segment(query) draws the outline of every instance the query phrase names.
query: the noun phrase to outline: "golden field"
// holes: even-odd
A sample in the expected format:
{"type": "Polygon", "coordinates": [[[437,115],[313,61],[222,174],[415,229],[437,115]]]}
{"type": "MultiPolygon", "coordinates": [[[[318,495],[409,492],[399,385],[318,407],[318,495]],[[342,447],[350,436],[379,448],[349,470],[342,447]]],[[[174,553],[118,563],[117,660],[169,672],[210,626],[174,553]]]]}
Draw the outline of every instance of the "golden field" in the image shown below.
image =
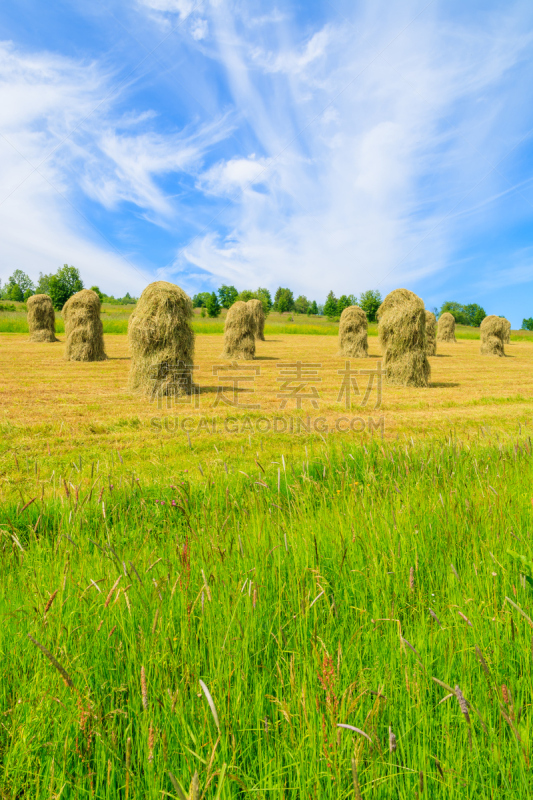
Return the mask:
{"type": "MultiPolygon", "coordinates": [[[[127,338],[122,335],[106,335],[107,363],[75,363],[63,361],[64,344],[32,344],[21,334],[1,334],[0,340],[2,460],[15,452],[31,458],[54,452],[70,458],[72,453],[96,454],[103,448],[135,451],[140,461],[157,448],[172,443],[172,453],[185,452],[190,445],[181,420],[196,448],[213,451],[213,430],[223,435],[222,441],[237,446],[252,435],[259,440],[286,439],[298,429],[297,419],[301,417],[312,432],[290,437],[290,441],[328,433],[358,439],[370,435],[418,437],[452,430],[461,435],[487,428],[511,432],[530,421],[533,404],[533,346],[528,342],[511,342],[505,359],[481,357],[478,341],[461,340],[456,344],[439,344],[439,354],[431,359],[431,385],[426,390],[383,386],[380,405],[376,389],[378,381],[376,375],[365,406],[363,402],[370,376],[355,375],[359,396],[352,384],[351,409],[346,410],[346,396],[339,397],[346,360],[337,356],[337,338],[332,336],[276,335],[257,343],[255,362],[240,362],[236,371],[220,358],[223,338],[219,334],[197,335],[195,379],[201,394],[188,403],[159,408],[157,403],[134,395],[127,390],[129,359],[127,338]],[[283,386],[282,365],[298,362],[315,365],[316,375],[283,386]],[[303,393],[315,394],[315,398],[303,399],[299,411],[295,399],[277,397],[304,382],[303,393]],[[233,392],[232,376],[249,378],[233,392]],[[374,430],[369,433],[368,418],[373,420],[374,430]],[[237,406],[226,404],[225,399],[237,401],[237,406]],[[243,406],[251,404],[261,407],[251,409],[243,406]],[[283,417],[294,420],[284,425],[283,417]]],[[[351,360],[351,369],[375,370],[381,354],[377,337],[369,337],[369,359],[351,360]]]]}

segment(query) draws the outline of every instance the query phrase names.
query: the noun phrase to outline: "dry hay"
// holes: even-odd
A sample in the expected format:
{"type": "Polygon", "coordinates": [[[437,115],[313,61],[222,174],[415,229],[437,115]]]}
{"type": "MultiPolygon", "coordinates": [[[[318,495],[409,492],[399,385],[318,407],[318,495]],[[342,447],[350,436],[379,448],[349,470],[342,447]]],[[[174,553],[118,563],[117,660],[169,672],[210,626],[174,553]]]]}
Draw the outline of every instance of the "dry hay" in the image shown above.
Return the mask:
{"type": "Polygon", "coordinates": [[[452,314],[448,312],[444,312],[439,318],[438,322],[437,337],[437,341],[450,342],[456,342],[455,333],[455,319],[452,314]]]}
{"type": "Polygon", "coordinates": [[[221,357],[234,360],[237,359],[252,360],[255,355],[255,324],[250,307],[247,302],[237,301],[230,308],[226,316],[224,331],[224,351],[221,357]]]}
{"type": "Polygon", "coordinates": [[[367,317],[364,311],[358,306],[355,305],[345,308],[342,312],[340,319],[339,330],[339,356],[362,358],[368,357],[368,341],[367,337],[368,323],[367,317]]]}
{"type": "Polygon", "coordinates": [[[437,352],[437,321],[434,313],[426,310],[425,312],[426,324],[426,356],[435,356],[437,352]]]}
{"type": "Polygon", "coordinates": [[[483,355],[489,355],[501,357],[505,356],[504,347],[504,340],[506,329],[506,320],[493,314],[484,318],[480,327],[480,353],[483,355]]]}
{"type": "Polygon", "coordinates": [[[84,289],[72,296],[63,307],[63,317],[65,325],[66,346],[65,353],[66,360],[87,362],[107,360],[107,356],[104,348],[103,327],[100,315],[100,298],[93,290],[84,289]]]}
{"type": "Polygon", "coordinates": [[[129,320],[128,329],[128,338],[132,356],[129,377],[129,388],[151,397],[168,397],[190,394],[195,390],[192,378],[193,371],[195,336],[190,324],[193,313],[192,300],[179,286],[163,281],[157,281],[148,285],[143,291],[129,320]]]}
{"type": "Polygon", "coordinates": [[[416,294],[409,290],[401,288],[389,293],[379,307],[377,313],[378,322],[381,317],[391,309],[408,302],[412,302],[421,304],[423,309],[423,302],[416,294]]]}
{"type": "Polygon", "coordinates": [[[247,301],[247,305],[248,305],[253,319],[255,331],[255,338],[265,342],[264,332],[265,320],[265,315],[262,302],[258,299],[253,298],[247,301]]]}
{"type": "Polygon", "coordinates": [[[511,322],[508,320],[504,318],[503,320],[505,325],[504,340],[504,344],[510,344],[511,322]]]}
{"type": "Polygon", "coordinates": [[[27,301],[27,317],[30,336],[30,341],[35,342],[57,342],[58,340],[55,335],[55,314],[51,298],[45,294],[37,294],[29,297],[27,301]]]}
{"type": "Polygon", "coordinates": [[[425,351],[426,343],[426,319],[423,301],[415,294],[404,289],[396,290],[386,297],[378,312],[379,325],[378,329],[383,356],[383,366],[386,371],[387,383],[391,385],[415,387],[428,387],[431,368],[425,351]]]}

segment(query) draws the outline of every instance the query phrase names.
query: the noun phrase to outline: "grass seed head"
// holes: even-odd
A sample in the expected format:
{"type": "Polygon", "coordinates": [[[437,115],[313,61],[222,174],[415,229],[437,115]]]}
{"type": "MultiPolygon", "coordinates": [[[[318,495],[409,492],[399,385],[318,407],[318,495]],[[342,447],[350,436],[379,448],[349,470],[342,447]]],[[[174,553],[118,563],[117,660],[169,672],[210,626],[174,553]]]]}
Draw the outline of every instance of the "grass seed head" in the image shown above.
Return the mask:
{"type": "Polygon", "coordinates": [[[146,675],[144,666],[141,666],[141,682],[142,704],[144,709],[147,710],[148,708],[148,697],[146,675]]]}
{"type": "Polygon", "coordinates": [[[27,319],[31,342],[56,342],[58,341],[55,335],[55,314],[51,298],[45,294],[38,294],[30,297],[27,301],[27,319]]]}

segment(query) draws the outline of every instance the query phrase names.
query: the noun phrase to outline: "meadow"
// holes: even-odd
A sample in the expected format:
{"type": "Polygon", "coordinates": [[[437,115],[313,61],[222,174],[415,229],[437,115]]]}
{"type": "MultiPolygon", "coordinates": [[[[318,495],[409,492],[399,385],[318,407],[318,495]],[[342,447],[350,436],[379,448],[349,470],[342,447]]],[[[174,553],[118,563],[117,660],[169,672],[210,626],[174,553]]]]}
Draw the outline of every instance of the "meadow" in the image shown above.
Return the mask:
{"type": "MultiPolygon", "coordinates": [[[[124,335],[106,334],[107,363],[65,363],[62,344],[30,344],[23,333],[0,334],[1,397],[0,522],[3,587],[1,610],[0,798],[263,798],[523,798],[531,791],[531,713],[533,644],[532,461],[533,348],[529,340],[511,342],[505,359],[480,358],[478,341],[438,346],[429,389],[378,388],[378,376],[357,374],[348,406],[340,392],[345,366],[332,336],[267,332],[266,342],[258,342],[254,378],[233,390],[236,372],[220,370],[221,336],[197,335],[198,395],[187,405],[157,406],[126,391],[129,357],[124,335]],[[280,366],[298,361],[319,365],[310,380],[319,396],[284,402],[280,366]]],[[[353,360],[352,368],[376,371],[380,356],[378,340],[371,338],[368,360],[353,360]]]]}

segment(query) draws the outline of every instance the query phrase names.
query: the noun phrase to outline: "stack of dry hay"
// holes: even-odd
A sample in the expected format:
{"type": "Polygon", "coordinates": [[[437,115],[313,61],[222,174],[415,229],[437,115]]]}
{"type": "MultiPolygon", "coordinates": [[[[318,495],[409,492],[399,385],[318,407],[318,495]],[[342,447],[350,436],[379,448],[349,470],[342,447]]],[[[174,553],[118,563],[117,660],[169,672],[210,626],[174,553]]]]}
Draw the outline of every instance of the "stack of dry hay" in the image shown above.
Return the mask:
{"type": "Polygon", "coordinates": [[[190,394],[194,391],[192,376],[195,336],[190,324],[193,313],[192,300],[179,286],[163,281],[157,281],[146,287],[130,317],[128,328],[128,338],[132,356],[130,368],[129,385],[131,389],[151,397],[166,397],[190,394]]]}
{"type": "Polygon", "coordinates": [[[250,299],[247,303],[254,322],[255,334],[255,338],[265,342],[264,332],[265,320],[265,315],[262,302],[258,299],[250,299]]]}
{"type": "Polygon", "coordinates": [[[439,317],[438,324],[437,340],[445,342],[456,342],[455,333],[455,319],[451,313],[445,312],[439,317]]]}
{"type": "Polygon", "coordinates": [[[511,322],[508,320],[504,318],[505,328],[504,340],[504,344],[510,344],[511,322]]]}
{"type": "Polygon", "coordinates": [[[63,308],[63,316],[65,324],[66,345],[65,356],[66,360],[87,362],[92,361],[102,361],[107,359],[104,347],[103,332],[103,326],[100,317],[100,298],[94,291],[85,289],[71,296],[63,308]]]}
{"type": "Polygon", "coordinates": [[[505,356],[504,347],[504,341],[506,330],[506,319],[493,315],[484,318],[480,327],[480,337],[481,341],[480,348],[481,355],[491,355],[501,357],[505,356]]]}
{"type": "Polygon", "coordinates": [[[241,301],[237,301],[230,308],[226,316],[224,331],[224,350],[222,354],[222,358],[233,359],[237,359],[252,360],[255,355],[255,345],[256,325],[254,316],[248,303],[241,301]]]}
{"type": "Polygon", "coordinates": [[[426,324],[426,356],[435,356],[437,352],[437,321],[434,313],[426,310],[425,312],[426,324]]]}
{"type": "Polygon", "coordinates": [[[405,289],[396,289],[388,295],[378,310],[378,328],[383,357],[383,363],[387,376],[387,383],[399,386],[428,387],[430,375],[430,365],[426,355],[426,319],[423,301],[416,294],[405,289]]]}
{"type": "Polygon", "coordinates": [[[57,342],[58,340],[55,335],[55,314],[51,298],[45,294],[38,294],[28,298],[27,303],[28,315],[27,315],[30,337],[30,341],[35,342],[57,342]]]}
{"type": "Polygon", "coordinates": [[[339,330],[339,355],[347,357],[364,358],[368,356],[368,342],[367,337],[368,323],[366,313],[359,307],[355,305],[345,308],[342,312],[340,319],[339,330]]]}

